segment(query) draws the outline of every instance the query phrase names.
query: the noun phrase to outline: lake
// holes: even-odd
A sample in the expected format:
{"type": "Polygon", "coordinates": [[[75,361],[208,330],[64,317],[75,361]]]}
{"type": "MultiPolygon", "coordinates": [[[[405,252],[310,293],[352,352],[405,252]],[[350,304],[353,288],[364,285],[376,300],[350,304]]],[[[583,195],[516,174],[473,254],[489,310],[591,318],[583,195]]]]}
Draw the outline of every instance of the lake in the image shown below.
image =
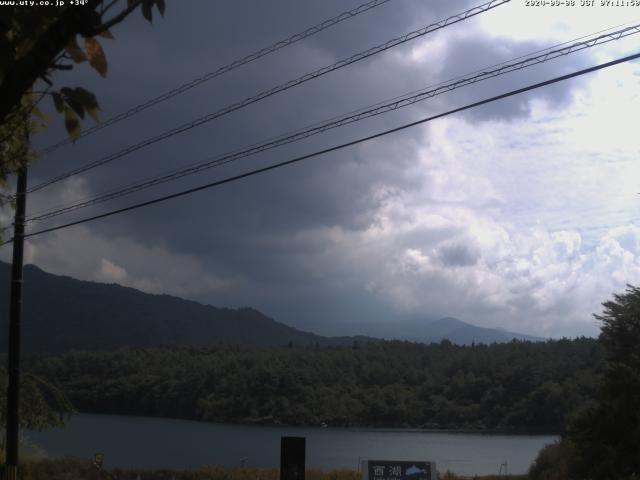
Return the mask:
{"type": "Polygon", "coordinates": [[[173,468],[182,469],[195,468],[204,464],[237,466],[278,467],[280,436],[306,436],[306,462],[308,467],[357,469],[359,458],[399,460],[422,460],[435,461],[440,472],[448,470],[464,475],[499,473],[500,465],[507,462],[509,473],[525,473],[541,448],[558,438],[551,435],[518,435],[451,433],[411,430],[319,428],[232,425],[168,419],[125,416],[82,414],[71,418],[65,428],[28,434],[29,439],[52,456],[71,455],[91,459],[96,452],[103,453],[105,467],[173,468]]]}

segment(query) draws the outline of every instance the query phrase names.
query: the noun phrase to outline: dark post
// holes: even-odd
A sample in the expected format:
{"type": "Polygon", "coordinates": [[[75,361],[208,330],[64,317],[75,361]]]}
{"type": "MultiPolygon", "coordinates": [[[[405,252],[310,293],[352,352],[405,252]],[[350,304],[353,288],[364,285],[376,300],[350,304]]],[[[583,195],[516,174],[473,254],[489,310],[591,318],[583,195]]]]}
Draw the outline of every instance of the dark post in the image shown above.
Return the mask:
{"type": "Polygon", "coordinates": [[[19,171],[17,180],[16,205],[14,227],[10,309],[9,345],[8,352],[8,372],[6,446],[6,480],[17,480],[18,450],[19,416],[20,352],[20,329],[22,298],[22,282],[24,235],[26,203],[27,169],[26,166],[19,171]]]}
{"type": "Polygon", "coordinates": [[[281,451],[280,474],[280,480],[305,480],[305,437],[281,437],[281,451]]]}

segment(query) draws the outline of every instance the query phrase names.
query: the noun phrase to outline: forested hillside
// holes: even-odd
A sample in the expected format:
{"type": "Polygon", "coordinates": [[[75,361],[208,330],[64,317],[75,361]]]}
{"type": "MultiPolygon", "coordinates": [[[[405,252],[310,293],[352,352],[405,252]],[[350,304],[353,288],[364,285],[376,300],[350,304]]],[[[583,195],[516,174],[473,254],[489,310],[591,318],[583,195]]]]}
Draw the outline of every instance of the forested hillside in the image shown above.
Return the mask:
{"type": "Polygon", "coordinates": [[[29,371],[58,383],[81,412],[162,416],[225,422],[278,423],[301,425],[317,425],[324,421],[331,425],[352,426],[406,427],[498,430],[559,431],[567,413],[593,395],[601,359],[600,347],[594,339],[583,339],[531,343],[516,341],[504,344],[465,346],[456,346],[447,341],[430,345],[401,342],[387,342],[349,347],[281,348],[216,347],[212,348],[169,347],[145,349],[125,349],[114,352],[74,352],[52,357],[28,357],[26,367],[29,371]]]}

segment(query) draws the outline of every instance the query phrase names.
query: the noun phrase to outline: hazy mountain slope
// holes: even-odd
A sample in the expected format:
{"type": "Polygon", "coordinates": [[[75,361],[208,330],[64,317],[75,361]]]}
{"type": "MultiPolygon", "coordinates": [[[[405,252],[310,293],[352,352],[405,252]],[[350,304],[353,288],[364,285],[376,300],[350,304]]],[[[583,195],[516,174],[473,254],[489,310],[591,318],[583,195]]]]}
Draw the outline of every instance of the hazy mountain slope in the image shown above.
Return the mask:
{"type": "Polygon", "coordinates": [[[533,341],[542,341],[544,339],[498,329],[479,327],[451,317],[448,317],[427,323],[424,327],[424,334],[422,334],[416,339],[427,343],[432,342],[438,342],[443,339],[447,339],[454,343],[462,345],[468,345],[472,343],[484,343],[486,344],[508,342],[514,339],[533,341]]]}
{"type": "MultiPolygon", "coordinates": [[[[73,349],[102,350],[129,346],[138,347],[167,344],[204,345],[219,343],[268,346],[292,343],[296,345],[351,345],[354,340],[367,341],[367,337],[325,337],[298,330],[276,321],[251,308],[234,309],[218,308],[168,295],[154,295],[114,284],[104,284],[77,280],[69,277],[49,274],[32,265],[26,265],[24,273],[25,281],[22,332],[22,344],[25,351],[58,352],[73,349]]],[[[6,350],[10,268],[7,263],[0,263],[0,350],[6,350]]]]}
{"type": "MultiPolygon", "coordinates": [[[[373,337],[359,336],[327,337],[299,330],[276,321],[252,308],[231,309],[214,307],[168,295],[154,295],[118,285],[83,281],[64,276],[52,275],[32,265],[26,265],[24,275],[25,281],[22,332],[22,345],[26,352],[61,352],[73,349],[96,350],[109,350],[125,346],[140,347],[175,344],[188,345],[209,345],[219,343],[260,346],[297,345],[351,345],[356,341],[363,343],[374,341],[373,337]]],[[[380,335],[385,338],[393,338],[427,343],[438,342],[445,338],[456,344],[507,342],[514,338],[535,341],[540,339],[502,330],[478,327],[453,318],[445,318],[435,321],[411,322],[396,325],[393,335],[380,335]]],[[[0,351],[6,350],[10,269],[8,264],[0,262],[0,351]]]]}

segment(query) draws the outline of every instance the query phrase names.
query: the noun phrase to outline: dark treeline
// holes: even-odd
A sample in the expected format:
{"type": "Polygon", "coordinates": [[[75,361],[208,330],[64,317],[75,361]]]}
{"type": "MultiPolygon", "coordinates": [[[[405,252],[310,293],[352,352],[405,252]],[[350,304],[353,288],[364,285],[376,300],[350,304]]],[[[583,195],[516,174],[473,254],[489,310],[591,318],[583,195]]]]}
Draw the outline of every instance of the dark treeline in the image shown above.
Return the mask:
{"type": "Polygon", "coordinates": [[[28,370],[59,385],[80,412],[159,416],[222,422],[275,423],[302,425],[362,426],[534,431],[560,432],[566,414],[592,396],[600,374],[601,348],[595,340],[583,338],[535,343],[517,342],[490,345],[456,346],[447,341],[429,345],[393,342],[347,347],[299,348],[255,348],[228,346],[205,348],[183,347],[161,347],[145,349],[124,349],[113,352],[75,352],[49,357],[27,357],[25,366],[28,370]]]}

